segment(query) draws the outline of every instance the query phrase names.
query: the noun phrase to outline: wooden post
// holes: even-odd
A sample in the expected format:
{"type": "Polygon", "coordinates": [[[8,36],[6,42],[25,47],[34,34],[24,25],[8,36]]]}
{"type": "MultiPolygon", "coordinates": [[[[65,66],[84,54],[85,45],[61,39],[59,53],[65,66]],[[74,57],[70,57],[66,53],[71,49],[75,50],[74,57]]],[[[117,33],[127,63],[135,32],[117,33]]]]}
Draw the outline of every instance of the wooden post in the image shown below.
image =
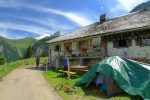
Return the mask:
{"type": "Polygon", "coordinates": [[[57,68],[61,67],[60,66],[60,45],[59,47],[58,56],[57,60],[59,61],[57,62],[58,64],[57,68]]]}
{"type": "MultiPolygon", "coordinates": [[[[68,63],[68,71],[70,71],[70,66],[69,68],[70,64],[70,60],[68,63]]],[[[68,79],[70,79],[70,74],[68,74],[68,79]]],[[[68,57],[68,59],[69,59],[69,58],[68,57]]]]}
{"type": "Polygon", "coordinates": [[[48,58],[46,61],[46,70],[47,72],[48,64],[48,58]]]}
{"type": "Polygon", "coordinates": [[[5,60],[4,70],[6,70],[6,64],[7,66],[6,57],[5,60]]]}
{"type": "Polygon", "coordinates": [[[51,53],[51,45],[49,43],[48,47],[49,45],[48,56],[48,61],[47,59],[48,64],[47,67],[51,67],[52,61],[51,63],[51,58],[52,54],[51,53]]]}

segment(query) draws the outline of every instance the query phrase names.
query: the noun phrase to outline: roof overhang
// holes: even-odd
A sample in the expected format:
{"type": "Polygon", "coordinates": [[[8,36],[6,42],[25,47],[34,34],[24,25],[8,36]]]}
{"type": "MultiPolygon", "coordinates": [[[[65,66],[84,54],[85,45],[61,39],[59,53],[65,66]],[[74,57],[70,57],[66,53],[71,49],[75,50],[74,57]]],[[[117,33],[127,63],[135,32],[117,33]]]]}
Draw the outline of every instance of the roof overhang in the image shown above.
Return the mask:
{"type": "Polygon", "coordinates": [[[98,33],[95,35],[91,35],[77,38],[64,40],[60,41],[52,42],[47,41],[46,44],[56,43],[68,41],[71,41],[75,39],[78,39],[88,37],[86,38],[91,37],[93,37],[98,35],[103,36],[115,34],[117,34],[129,32],[143,30],[150,29],[150,24],[149,26],[145,26],[136,28],[128,29],[116,31],[105,33],[98,33]]]}

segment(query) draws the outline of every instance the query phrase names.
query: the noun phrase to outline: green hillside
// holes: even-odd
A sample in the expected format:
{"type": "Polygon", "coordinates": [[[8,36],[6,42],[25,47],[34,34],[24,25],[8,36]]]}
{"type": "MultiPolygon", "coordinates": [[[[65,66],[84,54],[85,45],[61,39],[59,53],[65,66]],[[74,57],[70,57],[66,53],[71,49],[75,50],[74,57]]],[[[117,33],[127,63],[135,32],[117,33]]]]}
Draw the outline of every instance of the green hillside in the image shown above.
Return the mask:
{"type": "Polygon", "coordinates": [[[5,40],[5,38],[4,40],[1,36],[0,39],[0,45],[1,51],[0,52],[0,56],[4,57],[9,61],[14,61],[18,59],[19,59],[19,55],[17,51],[17,48],[14,47],[8,44],[5,40]]]}
{"type": "Polygon", "coordinates": [[[25,37],[27,38],[18,39],[14,39],[16,40],[4,38],[7,43],[17,48],[27,48],[30,44],[32,46],[34,44],[38,41],[37,39],[30,37],[25,37]]]}
{"type": "Polygon", "coordinates": [[[28,46],[31,45],[31,46],[37,42],[38,40],[35,39],[30,37],[20,39],[12,40],[14,39],[9,39],[1,37],[0,38],[0,48],[4,48],[0,51],[0,56],[2,56],[6,58],[9,62],[12,61],[19,60],[17,59],[23,58],[26,53],[28,46]]]}
{"type": "Polygon", "coordinates": [[[150,0],[148,1],[143,3],[137,6],[132,10],[130,11],[133,12],[145,10],[150,10],[150,0]]]}
{"type": "Polygon", "coordinates": [[[4,57],[8,60],[6,61],[10,61],[8,62],[18,60],[21,58],[24,58],[27,53],[27,49],[29,46],[29,44],[32,48],[33,52],[33,55],[32,53],[33,56],[37,48],[40,48],[42,51],[42,56],[48,56],[48,45],[45,43],[48,41],[61,35],[59,34],[61,33],[57,32],[55,33],[49,37],[46,37],[40,40],[35,39],[31,37],[21,38],[23,39],[18,39],[12,40],[14,39],[9,39],[2,37],[0,37],[0,57],[4,57]],[[1,49],[2,47],[2,51],[1,49]]]}

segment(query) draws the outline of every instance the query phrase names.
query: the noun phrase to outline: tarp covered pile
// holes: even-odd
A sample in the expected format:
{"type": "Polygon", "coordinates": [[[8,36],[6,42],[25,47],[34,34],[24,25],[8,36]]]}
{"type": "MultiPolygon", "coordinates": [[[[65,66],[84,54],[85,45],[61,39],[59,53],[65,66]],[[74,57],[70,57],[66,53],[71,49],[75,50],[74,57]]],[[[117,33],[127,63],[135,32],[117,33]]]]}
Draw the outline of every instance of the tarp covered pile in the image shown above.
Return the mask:
{"type": "Polygon", "coordinates": [[[96,76],[96,72],[100,72],[108,76],[113,78],[116,81],[120,88],[121,88],[126,92],[132,95],[139,95],[143,97],[141,98],[145,99],[150,100],[150,65],[143,63],[128,59],[119,57],[120,56],[115,56],[113,57],[109,57],[100,62],[94,66],[90,68],[90,69],[87,73],[82,76],[80,80],[75,83],[75,85],[79,85],[87,83],[90,79],[95,77],[96,76]]]}

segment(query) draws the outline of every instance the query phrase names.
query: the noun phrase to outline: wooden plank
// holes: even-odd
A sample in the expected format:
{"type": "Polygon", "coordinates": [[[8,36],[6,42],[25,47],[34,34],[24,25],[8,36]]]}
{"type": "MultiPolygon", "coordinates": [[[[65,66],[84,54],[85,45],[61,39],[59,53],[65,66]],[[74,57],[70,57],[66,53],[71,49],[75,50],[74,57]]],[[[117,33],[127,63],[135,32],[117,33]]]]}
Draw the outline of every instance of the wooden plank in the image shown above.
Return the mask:
{"type": "Polygon", "coordinates": [[[66,73],[72,75],[76,74],[76,72],[67,71],[61,70],[58,71],[61,72],[66,73]]]}

